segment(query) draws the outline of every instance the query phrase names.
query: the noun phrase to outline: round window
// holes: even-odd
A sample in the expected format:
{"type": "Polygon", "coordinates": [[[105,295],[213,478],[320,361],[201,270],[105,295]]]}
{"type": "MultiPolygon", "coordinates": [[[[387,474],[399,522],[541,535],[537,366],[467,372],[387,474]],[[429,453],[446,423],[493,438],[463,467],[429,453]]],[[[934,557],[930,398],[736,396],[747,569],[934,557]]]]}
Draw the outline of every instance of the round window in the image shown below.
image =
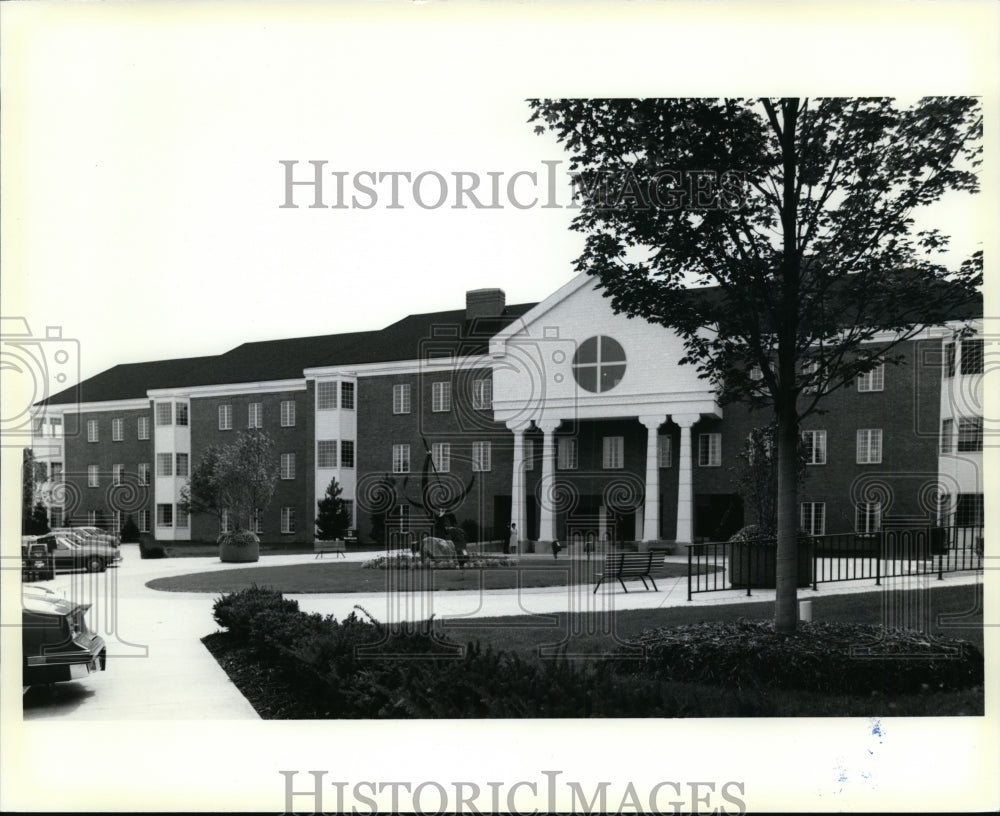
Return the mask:
{"type": "Polygon", "coordinates": [[[626,357],[623,347],[615,340],[606,336],[596,336],[588,339],[581,343],[574,356],[572,367],[574,375],[578,383],[583,389],[595,393],[610,391],[622,380],[626,369],[626,357]]]}

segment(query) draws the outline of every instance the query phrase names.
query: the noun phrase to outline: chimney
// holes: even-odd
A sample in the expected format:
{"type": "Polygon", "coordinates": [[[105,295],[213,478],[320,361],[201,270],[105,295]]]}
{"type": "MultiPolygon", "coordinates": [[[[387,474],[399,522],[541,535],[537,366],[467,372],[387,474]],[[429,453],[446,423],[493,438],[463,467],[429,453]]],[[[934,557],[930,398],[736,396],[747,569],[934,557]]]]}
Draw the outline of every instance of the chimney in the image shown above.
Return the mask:
{"type": "Polygon", "coordinates": [[[470,290],[466,292],[466,320],[488,317],[497,317],[502,315],[505,305],[505,293],[502,289],[488,288],[484,289],[470,290]]]}

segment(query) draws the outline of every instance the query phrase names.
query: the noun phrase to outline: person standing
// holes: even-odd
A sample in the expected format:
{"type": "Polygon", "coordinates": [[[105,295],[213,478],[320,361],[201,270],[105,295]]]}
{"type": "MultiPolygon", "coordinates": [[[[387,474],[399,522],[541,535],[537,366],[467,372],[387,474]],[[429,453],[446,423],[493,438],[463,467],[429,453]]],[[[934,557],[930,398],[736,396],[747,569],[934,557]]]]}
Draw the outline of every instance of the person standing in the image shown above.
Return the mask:
{"type": "Polygon", "coordinates": [[[518,539],[517,534],[516,523],[512,522],[509,525],[509,537],[506,552],[509,554],[517,551],[518,539]]]}

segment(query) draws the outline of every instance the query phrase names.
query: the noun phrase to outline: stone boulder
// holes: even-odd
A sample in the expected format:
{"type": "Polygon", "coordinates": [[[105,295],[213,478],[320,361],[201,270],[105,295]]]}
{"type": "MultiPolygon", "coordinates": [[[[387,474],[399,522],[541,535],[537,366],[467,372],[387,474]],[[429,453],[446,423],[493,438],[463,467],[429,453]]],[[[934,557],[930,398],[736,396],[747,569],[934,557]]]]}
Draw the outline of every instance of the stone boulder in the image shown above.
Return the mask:
{"type": "Polygon", "coordinates": [[[456,551],[455,546],[452,542],[442,538],[428,537],[423,540],[421,547],[421,557],[425,558],[446,559],[456,559],[456,551]]]}

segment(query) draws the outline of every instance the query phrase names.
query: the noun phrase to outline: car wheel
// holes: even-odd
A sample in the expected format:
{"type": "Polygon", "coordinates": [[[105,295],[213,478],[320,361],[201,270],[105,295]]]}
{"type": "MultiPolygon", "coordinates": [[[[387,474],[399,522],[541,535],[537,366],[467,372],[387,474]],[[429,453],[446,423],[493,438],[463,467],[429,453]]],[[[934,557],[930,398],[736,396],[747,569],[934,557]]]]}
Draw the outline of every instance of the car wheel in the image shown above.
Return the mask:
{"type": "Polygon", "coordinates": [[[100,557],[91,557],[87,564],[87,570],[90,572],[103,572],[106,568],[105,562],[100,557]]]}

